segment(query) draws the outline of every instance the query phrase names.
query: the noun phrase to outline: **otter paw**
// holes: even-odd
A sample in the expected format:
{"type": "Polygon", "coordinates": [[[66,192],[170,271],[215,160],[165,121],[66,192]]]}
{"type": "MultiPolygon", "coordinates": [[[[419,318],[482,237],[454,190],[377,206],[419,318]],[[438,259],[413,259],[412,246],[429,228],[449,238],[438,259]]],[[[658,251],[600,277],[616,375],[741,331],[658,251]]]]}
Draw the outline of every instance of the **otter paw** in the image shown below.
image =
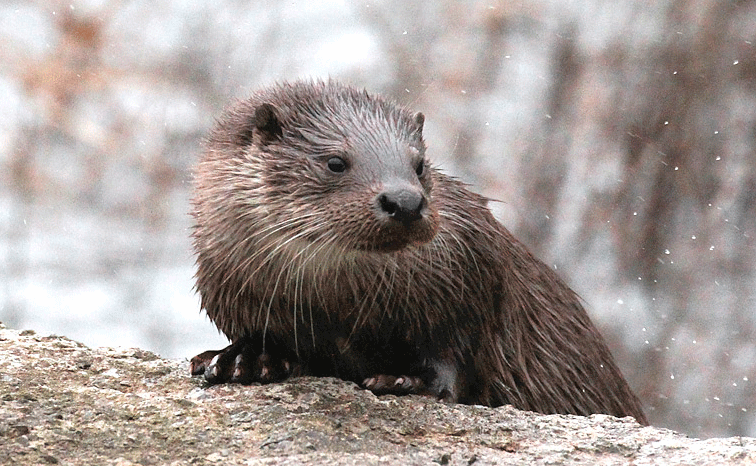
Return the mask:
{"type": "Polygon", "coordinates": [[[380,374],[368,378],[363,381],[362,385],[373,392],[377,395],[386,394],[402,395],[411,394],[425,394],[425,385],[420,377],[410,376],[396,376],[380,374]]]}
{"type": "Polygon", "coordinates": [[[246,337],[221,350],[217,351],[206,351],[192,358],[190,366],[191,375],[198,375],[203,374],[206,381],[212,384],[231,383],[251,384],[256,382],[263,383],[269,383],[283,380],[293,375],[298,366],[283,358],[277,358],[270,354],[258,350],[259,346],[246,337]]]}

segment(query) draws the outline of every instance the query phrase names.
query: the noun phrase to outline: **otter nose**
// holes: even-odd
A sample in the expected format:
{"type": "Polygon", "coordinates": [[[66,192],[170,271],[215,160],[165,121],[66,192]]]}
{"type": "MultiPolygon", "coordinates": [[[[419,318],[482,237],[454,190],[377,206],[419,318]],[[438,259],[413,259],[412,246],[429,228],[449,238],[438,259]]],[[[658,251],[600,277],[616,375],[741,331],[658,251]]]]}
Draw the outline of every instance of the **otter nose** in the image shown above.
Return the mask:
{"type": "Polygon", "coordinates": [[[385,192],[379,195],[378,202],[381,209],[384,212],[390,217],[400,222],[407,223],[422,219],[422,210],[425,206],[427,202],[423,193],[417,190],[405,189],[398,189],[385,192]]]}

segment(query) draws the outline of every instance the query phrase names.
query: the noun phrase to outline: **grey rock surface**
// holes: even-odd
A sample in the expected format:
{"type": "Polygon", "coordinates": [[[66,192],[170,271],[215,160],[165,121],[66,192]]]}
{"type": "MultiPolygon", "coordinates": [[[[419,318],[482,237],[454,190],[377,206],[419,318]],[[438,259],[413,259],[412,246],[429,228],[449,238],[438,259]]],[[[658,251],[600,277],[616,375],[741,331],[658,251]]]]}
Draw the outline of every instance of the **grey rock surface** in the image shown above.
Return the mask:
{"type": "Polygon", "coordinates": [[[165,360],[152,353],[137,349],[90,348],[61,336],[38,336],[34,332],[7,329],[0,324],[0,464],[141,465],[172,464],[222,465],[307,464],[372,465],[395,464],[439,465],[544,464],[651,465],[756,464],[756,439],[742,437],[702,440],[692,439],[668,430],[641,426],[630,419],[617,419],[603,414],[587,417],[536,414],[505,407],[494,409],[480,406],[448,405],[424,397],[378,397],[352,383],[330,378],[301,378],[264,386],[227,385],[207,387],[200,378],[189,377],[187,361],[165,360]]]}

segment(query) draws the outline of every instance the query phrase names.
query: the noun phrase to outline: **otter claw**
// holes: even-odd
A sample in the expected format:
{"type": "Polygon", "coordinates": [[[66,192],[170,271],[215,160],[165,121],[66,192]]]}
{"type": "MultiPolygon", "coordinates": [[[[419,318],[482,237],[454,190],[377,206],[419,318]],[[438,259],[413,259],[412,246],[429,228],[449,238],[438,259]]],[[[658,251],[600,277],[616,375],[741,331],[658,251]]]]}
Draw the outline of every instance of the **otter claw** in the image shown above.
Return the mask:
{"type": "Polygon", "coordinates": [[[200,375],[204,374],[213,361],[221,351],[206,351],[202,353],[193,357],[190,362],[190,371],[191,375],[200,375]]]}
{"type": "Polygon", "coordinates": [[[363,386],[377,394],[393,394],[397,395],[412,394],[419,394],[424,392],[425,385],[420,377],[410,376],[394,376],[381,374],[368,378],[363,381],[363,386]]]}
{"type": "Polygon", "coordinates": [[[204,375],[205,380],[211,384],[228,383],[250,384],[255,382],[268,383],[283,380],[291,376],[297,371],[299,366],[283,358],[275,358],[267,353],[262,353],[255,348],[261,346],[248,338],[244,338],[219,351],[207,351],[192,358],[190,366],[191,375],[204,375]]]}

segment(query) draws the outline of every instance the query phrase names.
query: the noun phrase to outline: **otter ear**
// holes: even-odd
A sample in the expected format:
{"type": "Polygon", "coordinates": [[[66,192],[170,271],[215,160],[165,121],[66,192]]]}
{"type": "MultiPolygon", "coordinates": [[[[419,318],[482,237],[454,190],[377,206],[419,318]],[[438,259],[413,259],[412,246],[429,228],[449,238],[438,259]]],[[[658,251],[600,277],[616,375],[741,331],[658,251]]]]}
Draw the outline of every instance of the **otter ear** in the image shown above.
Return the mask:
{"type": "Polygon", "coordinates": [[[423,127],[425,119],[424,113],[418,112],[413,116],[413,119],[416,127],[415,132],[420,136],[422,136],[423,127]]]}
{"type": "Polygon", "coordinates": [[[282,122],[278,116],[279,112],[275,106],[269,103],[263,103],[255,109],[254,120],[255,127],[262,137],[263,142],[266,143],[276,139],[281,139],[283,132],[282,122]]]}

